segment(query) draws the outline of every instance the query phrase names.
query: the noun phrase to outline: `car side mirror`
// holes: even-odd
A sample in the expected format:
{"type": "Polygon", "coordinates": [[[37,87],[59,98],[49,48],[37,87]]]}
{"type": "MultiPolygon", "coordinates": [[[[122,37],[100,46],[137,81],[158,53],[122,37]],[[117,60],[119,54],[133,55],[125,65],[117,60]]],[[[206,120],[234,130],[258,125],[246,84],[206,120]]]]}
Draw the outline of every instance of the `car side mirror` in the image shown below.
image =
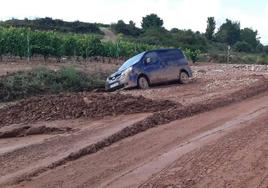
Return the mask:
{"type": "Polygon", "coordinates": [[[145,60],[145,64],[150,64],[152,61],[153,60],[149,57],[148,56],[145,60]]]}

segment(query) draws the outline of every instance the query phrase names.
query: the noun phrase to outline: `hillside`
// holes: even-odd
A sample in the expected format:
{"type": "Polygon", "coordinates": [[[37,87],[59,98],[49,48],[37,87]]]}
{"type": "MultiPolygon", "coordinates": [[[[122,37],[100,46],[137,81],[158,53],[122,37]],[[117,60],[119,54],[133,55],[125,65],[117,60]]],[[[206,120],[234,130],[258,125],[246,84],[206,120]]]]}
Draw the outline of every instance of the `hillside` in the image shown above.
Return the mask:
{"type": "Polygon", "coordinates": [[[24,20],[14,19],[9,20],[0,22],[0,26],[11,27],[9,26],[16,27],[23,27],[30,28],[33,30],[49,31],[68,32],[78,33],[83,34],[90,33],[99,34],[103,34],[99,28],[99,25],[95,23],[87,23],[78,21],[70,22],[65,21],[58,19],[54,19],[47,17],[45,18],[38,18],[33,20],[25,19],[24,20]]]}
{"type": "Polygon", "coordinates": [[[175,28],[169,30],[164,27],[164,21],[154,13],[146,16],[142,18],[141,28],[137,27],[133,21],[126,23],[121,20],[110,25],[97,23],[87,23],[78,21],[72,22],[67,22],[62,20],[49,18],[40,18],[32,20],[26,19],[22,20],[14,19],[0,22],[0,36],[1,36],[1,28],[17,28],[17,31],[13,30],[9,36],[4,35],[10,31],[2,33],[3,40],[0,43],[3,44],[0,50],[0,58],[4,55],[12,55],[23,57],[35,55],[42,55],[46,58],[51,57],[73,56],[77,56],[85,58],[93,56],[128,57],[145,50],[159,48],[181,48],[191,61],[210,61],[224,63],[228,62],[235,63],[246,63],[267,64],[268,60],[268,47],[262,44],[258,35],[258,31],[251,28],[241,28],[240,23],[228,19],[218,28],[216,28],[216,20],[212,17],[207,18],[207,28],[205,33],[197,32],[190,30],[175,28]],[[28,44],[26,38],[20,35],[27,35],[26,28],[30,28],[32,35],[28,44]],[[14,45],[7,49],[5,43],[14,45]],[[38,35],[40,38],[37,40],[31,40],[38,35]],[[51,38],[51,32],[58,37],[51,38]],[[9,41],[17,41],[17,43],[12,43],[9,41]],[[30,48],[27,53],[27,46],[30,48]],[[228,53],[228,46],[231,48],[228,53]],[[89,38],[94,40],[88,40],[89,38]]]}

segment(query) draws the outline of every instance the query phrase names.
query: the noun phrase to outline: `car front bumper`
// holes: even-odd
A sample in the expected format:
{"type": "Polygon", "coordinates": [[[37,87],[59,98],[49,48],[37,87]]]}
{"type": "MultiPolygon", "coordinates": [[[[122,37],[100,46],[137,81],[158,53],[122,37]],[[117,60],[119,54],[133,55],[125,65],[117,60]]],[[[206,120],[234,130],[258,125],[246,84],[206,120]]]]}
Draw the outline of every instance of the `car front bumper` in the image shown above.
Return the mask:
{"type": "Polygon", "coordinates": [[[129,88],[136,87],[137,85],[137,84],[133,79],[132,81],[131,77],[123,78],[120,77],[120,78],[113,80],[106,79],[108,80],[106,80],[105,89],[108,91],[112,91],[123,88],[129,88]]]}

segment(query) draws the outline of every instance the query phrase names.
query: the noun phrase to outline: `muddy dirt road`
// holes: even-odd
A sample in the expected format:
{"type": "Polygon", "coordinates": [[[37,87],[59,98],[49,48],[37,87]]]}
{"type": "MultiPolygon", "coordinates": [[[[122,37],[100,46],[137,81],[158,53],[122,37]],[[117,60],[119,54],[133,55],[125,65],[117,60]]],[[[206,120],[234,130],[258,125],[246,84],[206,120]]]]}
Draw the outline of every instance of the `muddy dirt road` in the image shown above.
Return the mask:
{"type": "MultiPolygon", "coordinates": [[[[0,104],[0,159],[0,187],[42,187],[46,188],[63,187],[170,187],[246,187],[250,188],[254,187],[267,188],[268,184],[268,78],[267,66],[253,67],[246,65],[224,65],[204,63],[192,66],[194,76],[189,84],[185,85],[174,84],[168,85],[162,85],[145,90],[123,90],[112,93],[65,93],[54,95],[37,96],[7,104],[0,104]]],[[[110,65],[100,64],[103,69],[109,69],[110,65]]],[[[3,74],[13,67],[8,65],[3,74]]],[[[78,64],[76,68],[81,68],[85,64],[78,64]]],[[[47,66],[54,66],[52,62],[47,66]]],[[[18,69],[25,69],[23,65],[18,69]]],[[[33,68],[29,63],[29,68],[33,68]]]]}
{"type": "Polygon", "coordinates": [[[249,86],[254,85],[263,77],[268,78],[268,68],[264,66],[258,69],[254,65],[250,66],[250,65],[243,67],[236,65],[228,65],[200,63],[199,64],[191,66],[193,73],[193,77],[189,84],[182,86],[177,84],[169,85],[165,85],[154,87],[145,91],[139,90],[122,91],[122,93],[134,95],[138,96],[142,95],[142,96],[156,100],[164,99],[173,101],[178,102],[184,105],[190,105],[199,102],[208,100],[212,98],[219,97],[223,97],[228,94],[230,94],[241,89],[241,88],[249,86]],[[259,71],[255,71],[256,68],[259,71]]]}
{"type": "MultiPolygon", "coordinates": [[[[51,162],[51,158],[35,159],[26,163],[25,155],[13,155],[9,153],[1,154],[1,164],[2,168],[0,182],[2,186],[9,182],[16,183],[12,187],[110,187],[251,187],[258,187],[267,188],[268,176],[268,93],[264,93],[247,100],[190,117],[175,121],[146,131],[120,141],[96,153],[84,156],[77,159],[52,168],[46,168],[34,174],[29,173],[28,180],[24,173],[29,172],[28,164],[35,163],[39,166],[47,161],[51,162]]],[[[46,149],[43,155],[32,153],[33,156],[59,157],[59,153],[64,154],[68,150],[69,144],[65,149],[59,148],[49,152],[60,152],[55,156],[47,153],[46,149]]],[[[132,117],[133,121],[147,117],[146,113],[132,117]]],[[[57,147],[46,145],[47,149],[57,147]]],[[[124,117],[119,122],[125,122],[124,117]]],[[[77,147],[70,145],[69,149],[77,147]]],[[[106,122],[106,127],[110,124],[106,122]]]]}
{"type": "Polygon", "coordinates": [[[104,34],[105,35],[103,40],[107,42],[108,41],[115,42],[117,39],[118,38],[115,33],[111,31],[111,29],[103,27],[100,28],[101,30],[104,34]]]}

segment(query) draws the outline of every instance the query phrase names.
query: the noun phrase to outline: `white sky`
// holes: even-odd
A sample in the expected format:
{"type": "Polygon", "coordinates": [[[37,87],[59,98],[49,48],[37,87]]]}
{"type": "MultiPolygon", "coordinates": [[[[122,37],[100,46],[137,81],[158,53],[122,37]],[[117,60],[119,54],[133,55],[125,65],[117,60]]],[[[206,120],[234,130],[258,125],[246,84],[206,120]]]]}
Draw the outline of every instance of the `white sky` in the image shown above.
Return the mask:
{"type": "Polygon", "coordinates": [[[263,43],[268,44],[268,24],[266,24],[268,19],[268,0],[0,0],[0,19],[4,20],[12,18],[21,18],[49,17],[62,19],[68,21],[78,20],[88,22],[112,23],[122,19],[126,22],[132,20],[139,26],[142,19],[145,15],[152,13],[158,14],[164,21],[164,26],[168,29],[175,27],[181,29],[190,29],[203,32],[205,31],[207,17],[214,16],[217,22],[218,26],[227,18],[234,20],[240,21],[242,27],[251,27],[259,31],[259,35],[263,43]]]}

